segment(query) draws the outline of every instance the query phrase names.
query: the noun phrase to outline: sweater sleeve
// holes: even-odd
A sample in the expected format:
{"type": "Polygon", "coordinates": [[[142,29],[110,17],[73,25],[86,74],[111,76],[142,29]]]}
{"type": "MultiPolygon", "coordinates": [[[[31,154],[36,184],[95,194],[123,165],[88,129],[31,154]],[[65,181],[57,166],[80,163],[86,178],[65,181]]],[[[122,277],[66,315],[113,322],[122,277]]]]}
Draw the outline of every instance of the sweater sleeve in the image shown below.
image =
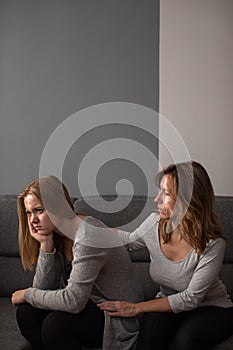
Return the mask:
{"type": "Polygon", "coordinates": [[[168,300],[172,310],[174,313],[178,313],[184,311],[190,310],[198,307],[208,292],[209,288],[214,288],[215,283],[218,281],[218,276],[221,268],[225,250],[225,241],[221,238],[219,238],[211,241],[205,251],[200,256],[199,261],[188,286],[185,290],[172,295],[168,296],[168,300]]]}
{"type": "Polygon", "coordinates": [[[53,251],[55,252],[50,253],[46,253],[41,250],[40,249],[39,256],[37,262],[35,275],[33,281],[33,287],[35,288],[39,288],[44,290],[51,289],[57,289],[60,287],[60,283],[62,276],[62,265],[61,258],[56,254],[56,250],[53,251]]]}
{"type": "Polygon", "coordinates": [[[155,213],[152,213],[139,227],[132,232],[128,232],[118,229],[118,234],[119,238],[123,241],[124,245],[127,245],[129,250],[131,251],[138,250],[145,247],[146,245],[146,238],[147,234],[150,230],[154,228],[157,223],[158,217],[155,213]]]}
{"type": "Polygon", "coordinates": [[[74,257],[71,274],[66,288],[58,290],[43,290],[35,288],[28,288],[24,294],[25,301],[38,308],[63,311],[74,313],[79,313],[85,306],[90,295],[94,283],[105,261],[106,251],[103,249],[95,248],[75,243],[73,249],[74,257]]]}

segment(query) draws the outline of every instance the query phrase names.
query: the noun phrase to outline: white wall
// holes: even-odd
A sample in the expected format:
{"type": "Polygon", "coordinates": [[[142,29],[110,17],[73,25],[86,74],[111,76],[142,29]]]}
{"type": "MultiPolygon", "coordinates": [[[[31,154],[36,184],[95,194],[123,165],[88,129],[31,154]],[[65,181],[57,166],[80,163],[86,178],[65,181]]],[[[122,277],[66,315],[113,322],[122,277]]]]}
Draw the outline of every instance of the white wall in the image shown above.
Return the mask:
{"type": "MultiPolygon", "coordinates": [[[[233,0],[160,0],[160,113],[172,123],[184,140],[190,153],[190,157],[202,163],[210,174],[216,194],[221,195],[233,195],[233,44],[233,0]]],[[[160,163],[167,164],[171,160],[165,146],[160,146],[160,163]]]]}

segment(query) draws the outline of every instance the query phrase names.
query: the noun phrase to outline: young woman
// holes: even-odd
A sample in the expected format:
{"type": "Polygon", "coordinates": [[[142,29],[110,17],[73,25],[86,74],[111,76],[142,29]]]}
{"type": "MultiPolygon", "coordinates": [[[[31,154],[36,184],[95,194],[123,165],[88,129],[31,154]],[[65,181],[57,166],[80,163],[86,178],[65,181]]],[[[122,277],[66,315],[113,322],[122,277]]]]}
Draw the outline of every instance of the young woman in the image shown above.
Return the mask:
{"type": "Polygon", "coordinates": [[[106,350],[112,349],[116,350],[121,349],[127,350],[135,349],[138,334],[139,324],[138,319],[113,319],[106,315],[95,305],[99,302],[106,300],[116,300],[124,298],[132,302],[143,300],[142,290],[134,275],[127,250],[116,239],[116,235],[101,222],[93,218],[75,214],[72,201],[65,186],[55,177],[50,176],[35,180],[26,187],[18,197],[19,235],[19,240],[22,262],[25,269],[32,269],[35,264],[36,269],[32,288],[16,291],[12,296],[12,303],[17,305],[17,320],[22,334],[31,344],[34,349],[80,349],[84,346],[89,348],[102,346],[106,350]]]}
{"type": "Polygon", "coordinates": [[[233,333],[232,321],[233,317],[233,304],[222,281],[218,277],[224,256],[225,246],[225,239],[214,210],[214,192],[208,175],[203,166],[196,162],[188,162],[169,166],[155,176],[155,182],[161,188],[155,200],[159,215],[154,213],[135,231],[131,234],[121,231],[117,232],[129,245],[130,249],[139,249],[147,245],[151,257],[150,272],[152,279],[160,285],[160,290],[154,299],[149,301],[136,303],[107,301],[99,305],[100,309],[108,311],[108,316],[126,317],[143,316],[137,350],[165,350],[169,349],[178,350],[205,350],[210,349],[216,344],[222,341],[233,333]]]}

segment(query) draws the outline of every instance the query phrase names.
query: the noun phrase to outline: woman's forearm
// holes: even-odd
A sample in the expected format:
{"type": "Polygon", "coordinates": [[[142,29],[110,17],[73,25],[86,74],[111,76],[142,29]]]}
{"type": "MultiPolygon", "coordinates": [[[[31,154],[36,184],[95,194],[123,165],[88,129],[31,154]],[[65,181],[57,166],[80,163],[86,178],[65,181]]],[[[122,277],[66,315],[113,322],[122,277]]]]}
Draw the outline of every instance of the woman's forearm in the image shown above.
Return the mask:
{"type": "Polygon", "coordinates": [[[137,314],[140,314],[148,312],[172,312],[172,310],[167,297],[162,297],[164,298],[159,298],[148,301],[142,302],[135,304],[137,314]]]}
{"type": "Polygon", "coordinates": [[[99,308],[104,311],[107,311],[109,316],[118,317],[132,317],[137,316],[144,313],[151,312],[172,312],[172,310],[169,304],[167,296],[163,298],[160,298],[148,301],[137,303],[132,303],[124,301],[106,301],[99,304],[98,305],[99,308]]]}
{"type": "Polygon", "coordinates": [[[33,287],[45,290],[50,289],[56,289],[60,287],[62,272],[62,264],[61,259],[54,251],[50,253],[46,253],[42,250],[40,250],[39,257],[37,262],[36,271],[33,281],[33,287]]]}

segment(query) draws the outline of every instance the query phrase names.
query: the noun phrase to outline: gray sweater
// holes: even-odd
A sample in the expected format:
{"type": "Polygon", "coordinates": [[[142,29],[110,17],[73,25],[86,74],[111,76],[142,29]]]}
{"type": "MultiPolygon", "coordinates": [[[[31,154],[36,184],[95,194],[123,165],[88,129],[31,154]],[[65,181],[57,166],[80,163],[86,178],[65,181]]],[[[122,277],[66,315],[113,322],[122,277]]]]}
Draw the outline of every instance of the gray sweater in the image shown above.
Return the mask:
{"type": "MultiPolygon", "coordinates": [[[[85,308],[88,298],[92,299],[96,304],[106,300],[126,300],[132,302],[138,302],[143,300],[143,291],[132,269],[132,265],[127,251],[114,233],[106,228],[101,222],[88,216],[79,226],[73,247],[73,254],[72,269],[67,282],[66,279],[66,270],[63,258],[55,253],[48,254],[40,251],[32,288],[28,288],[25,293],[25,301],[38,308],[64,311],[72,313],[78,313],[85,308]]],[[[125,318],[109,317],[105,312],[105,326],[103,342],[103,350],[130,350],[135,349],[139,330],[139,318],[125,318]]]]}
{"type": "Polygon", "coordinates": [[[125,243],[129,245],[129,250],[136,250],[146,246],[149,250],[151,262],[150,263],[150,275],[155,282],[160,285],[160,291],[155,297],[157,298],[167,296],[170,305],[173,312],[177,313],[203,306],[217,306],[226,308],[233,306],[231,299],[227,293],[226,288],[218,276],[221,268],[225,250],[225,241],[221,238],[211,240],[203,253],[198,255],[193,248],[181,261],[172,261],[164,255],[160,247],[158,228],[158,215],[153,213],[142,223],[140,227],[130,234],[119,230],[118,234],[125,243]]]}

